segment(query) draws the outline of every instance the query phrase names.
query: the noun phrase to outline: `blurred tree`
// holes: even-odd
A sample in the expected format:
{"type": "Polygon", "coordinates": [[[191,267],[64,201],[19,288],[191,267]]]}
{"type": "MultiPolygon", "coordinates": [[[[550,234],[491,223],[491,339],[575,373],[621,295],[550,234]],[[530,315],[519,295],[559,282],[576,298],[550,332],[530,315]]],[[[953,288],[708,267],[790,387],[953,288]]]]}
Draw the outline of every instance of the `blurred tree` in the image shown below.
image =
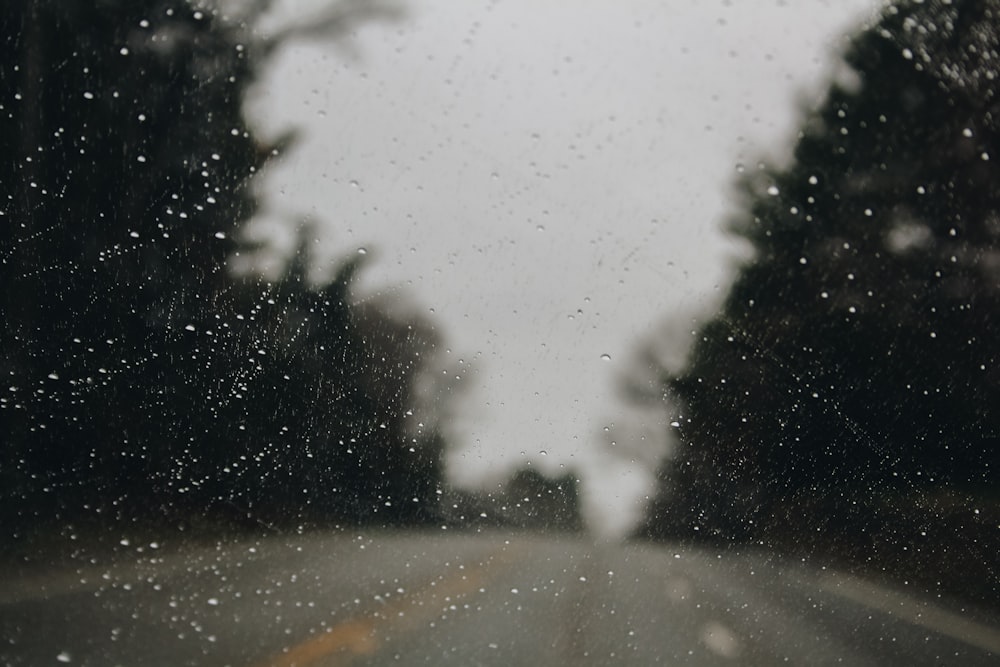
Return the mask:
{"type": "Polygon", "coordinates": [[[549,478],[532,469],[520,469],[503,486],[503,503],[501,513],[508,525],[538,529],[572,531],[581,530],[583,525],[580,509],[577,478],[569,473],[556,478],[549,478]]]}
{"type": "Polygon", "coordinates": [[[729,536],[758,534],[762,523],[772,528],[809,523],[811,529],[858,524],[880,498],[950,489],[995,489],[1000,479],[1000,242],[1000,95],[1000,2],[890,2],[878,23],[855,38],[845,57],[854,73],[833,85],[823,106],[804,121],[791,166],[783,170],[761,169],[745,176],[742,185],[749,209],[730,228],[753,244],[755,255],[742,269],[718,317],[701,328],[689,366],[666,380],[666,391],[681,404],[679,453],[661,471],[662,494],[649,513],[652,533],[697,530],[729,536]]]}
{"type": "Polygon", "coordinates": [[[449,523],[458,527],[476,529],[500,527],[509,527],[534,530],[576,532],[582,530],[584,525],[580,509],[578,488],[579,480],[571,472],[556,478],[548,478],[532,468],[516,470],[509,479],[497,485],[495,490],[448,489],[442,499],[442,514],[449,523]]]}
{"type": "MultiPolygon", "coordinates": [[[[3,315],[2,367],[7,379],[4,421],[8,449],[4,467],[5,488],[16,493],[41,489],[58,506],[116,489],[106,496],[148,484],[147,471],[165,471],[165,462],[178,454],[189,428],[171,434],[186,397],[201,390],[194,376],[182,372],[206,353],[192,335],[226,290],[225,262],[236,226],[253,211],[243,183],[264,158],[239,115],[243,89],[250,75],[250,64],[237,39],[238,26],[228,26],[210,13],[179,1],[58,3],[24,0],[5,7],[2,30],[4,80],[2,180],[8,195],[3,204],[2,249],[3,315]],[[146,424],[140,437],[135,425],[146,424]]],[[[33,498],[35,509],[46,512],[44,499],[33,498]]]]}
{"type": "Polygon", "coordinates": [[[222,470],[227,476],[216,485],[208,502],[222,501],[272,525],[289,521],[400,524],[424,523],[434,518],[442,472],[440,436],[435,428],[420,429],[416,387],[437,355],[438,337],[431,324],[416,317],[393,316],[390,305],[351,304],[350,286],[363,258],[346,262],[332,282],[317,289],[306,285],[304,261],[292,263],[284,280],[262,291],[245,290],[241,311],[248,315],[232,324],[237,337],[253,339],[244,357],[252,360],[232,379],[224,417],[216,421],[217,440],[234,444],[219,453],[226,458],[210,461],[203,475],[222,470]]]}
{"type": "Polygon", "coordinates": [[[374,508],[370,498],[383,498],[379,510],[399,521],[415,518],[441,473],[433,443],[419,450],[421,465],[414,464],[405,408],[435,340],[428,323],[397,321],[376,308],[351,306],[348,286],[357,263],[347,263],[333,283],[319,289],[306,285],[302,263],[291,266],[285,279],[275,284],[233,280],[226,269],[239,225],[255,212],[246,180],[280,147],[257,144],[241,115],[242,97],[255,72],[250,54],[260,56],[291,35],[338,32],[357,17],[368,17],[378,4],[339,3],[307,25],[292,26],[270,41],[255,41],[248,27],[271,3],[253,2],[238,19],[224,17],[212,4],[171,0],[56,2],[52,0],[18,0],[0,15],[3,89],[0,93],[0,179],[6,195],[0,206],[0,277],[4,282],[0,313],[5,323],[0,342],[0,427],[5,445],[0,460],[4,501],[0,519],[9,530],[43,519],[89,512],[127,516],[159,511],[180,514],[222,504],[290,520],[325,514],[359,519],[374,508]],[[385,505],[405,497],[412,505],[392,512],[385,505]]]}

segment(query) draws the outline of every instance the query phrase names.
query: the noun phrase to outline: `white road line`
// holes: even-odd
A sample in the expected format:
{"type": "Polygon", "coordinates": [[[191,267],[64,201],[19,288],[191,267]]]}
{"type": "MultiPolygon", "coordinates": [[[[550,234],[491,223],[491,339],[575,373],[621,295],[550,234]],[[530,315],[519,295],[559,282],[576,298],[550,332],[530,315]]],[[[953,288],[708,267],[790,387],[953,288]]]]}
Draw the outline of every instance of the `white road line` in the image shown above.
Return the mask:
{"type": "Polygon", "coordinates": [[[1000,656],[1000,630],[967,619],[957,614],[924,602],[920,602],[900,593],[876,585],[858,578],[841,574],[830,574],[818,580],[820,587],[829,592],[937,633],[1000,656]]]}

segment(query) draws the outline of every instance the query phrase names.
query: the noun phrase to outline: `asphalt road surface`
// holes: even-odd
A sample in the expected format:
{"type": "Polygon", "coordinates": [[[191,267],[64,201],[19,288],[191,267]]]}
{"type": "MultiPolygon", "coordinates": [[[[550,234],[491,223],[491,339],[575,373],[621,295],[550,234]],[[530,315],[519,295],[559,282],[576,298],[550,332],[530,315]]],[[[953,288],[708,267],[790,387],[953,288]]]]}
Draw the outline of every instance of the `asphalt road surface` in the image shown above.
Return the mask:
{"type": "Polygon", "coordinates": [[[254,667],[304,665],[853,665],[1000,665],[1000,619],[916,597],[913,593],[760,553],[680,549],[648,544],[596,544],[580,538],[515,534],[393,533],[358,531],[337,534],[278,537],[161,555],[154,545],[142,545],[135,558],[4,576],[0,582],[0,663],[7,665],[225,665],[254,667]]]}

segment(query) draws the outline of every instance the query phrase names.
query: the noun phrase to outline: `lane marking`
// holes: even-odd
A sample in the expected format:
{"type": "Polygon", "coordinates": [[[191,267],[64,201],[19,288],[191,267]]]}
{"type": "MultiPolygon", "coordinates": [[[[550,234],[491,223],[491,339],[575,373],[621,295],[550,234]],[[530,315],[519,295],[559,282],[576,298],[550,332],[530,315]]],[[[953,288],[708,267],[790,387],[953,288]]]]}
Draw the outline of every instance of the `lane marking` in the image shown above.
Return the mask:
{"type": "Polygon", "coordinates": [[[841,574],[831,574],[819,579],[819,585],[826,591],[932,631],[1000,656],[1000,630],[964,618],[958,614],[940,608],[928,603],[919,602],[905,595],[876,585],[858,578],[841,574]]]}
{"type": "Polygon", "coordinates": [[[261,663],[256,667],[306,667],[322,660],[325,666],[336,667],[350,664],[355,658],[372,655],[380,649],[379,635],[389,631],[395,636],[412,633],[437,617],[458,599],[473,595],[488,581],[495,578],[504,570],[513,565],[520,550],[512,545],[506,546],[486,556],[480,565],[465,568],[446,578],[432,580],[414,592],[395,599],[374,610],[346,620],[309,639],[297,644],[261,663]]]}

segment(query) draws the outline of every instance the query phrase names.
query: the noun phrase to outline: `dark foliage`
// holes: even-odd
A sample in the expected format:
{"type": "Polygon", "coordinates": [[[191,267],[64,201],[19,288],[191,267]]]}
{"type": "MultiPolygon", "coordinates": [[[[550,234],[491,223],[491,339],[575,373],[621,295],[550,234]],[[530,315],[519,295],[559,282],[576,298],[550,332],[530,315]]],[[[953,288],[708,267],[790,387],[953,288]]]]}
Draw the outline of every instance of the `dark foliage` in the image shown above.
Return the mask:
{"type": "Polygon", "coordinates": [[[442,514],[450,524],[457,527],[478,529],[502,527],[534,530],[576,532],[584,529],[579,504],[578,479],[570,473],[557,478],[548,478],[532,469],[520,469],[493,491],[472,491],[451,489],[445,493],[442,502],[442,514]]]}
{"type": "MultiPolygon", "coordinates": [[[[879,22],[855,38],[845,57],[857,79],[833,85],[823,106],[805,120],[790,168],[750,173],[741,184],[749,208],[732,225],[733,232],[749,240],[756,252],[741,271],[718,317],[703,327],[687,368],[679,377],[666,378],[665,389],[682,409],[679,451],[661,473],[663,494],[650,512],[648,533],[752,539],[822,534],[864,546],[889,513],[922,514],[933,524],[936,506],[958,497],[996,500],[1000,470],[1000,174],[1000,2],[897,2],[888,6],[879,22]]],[[[975,533],[976,516],[967,511],[966,532],[975,533]]]]}
{"type": "Polygon", "coordinates": [[[398,320],[380,308],[351,306],[348,289],[357,263],[347,263],[330,286],[310,288],[296,264],[279,283],[236,282],[225,269],[240,224],[255,212],[246,181],[275,149],[255,142],[241,115],[242,98],[254,72],[246,26],[184,0],[88,1],[21,0],[6,4],[0,18],[0,186],[0,259],[2,338],[0,342],[0,430],[3,440],[0,468],[3,502],[0,518],[9,536],[36,522],[90,515],[132,518],[223,512],[256,522],[341,521],[411,522],[429,520],[440,473],[438,436],[418,433],[408,422],[417,379],[437,344],[433,329],[424,322],[398,320]]]}

